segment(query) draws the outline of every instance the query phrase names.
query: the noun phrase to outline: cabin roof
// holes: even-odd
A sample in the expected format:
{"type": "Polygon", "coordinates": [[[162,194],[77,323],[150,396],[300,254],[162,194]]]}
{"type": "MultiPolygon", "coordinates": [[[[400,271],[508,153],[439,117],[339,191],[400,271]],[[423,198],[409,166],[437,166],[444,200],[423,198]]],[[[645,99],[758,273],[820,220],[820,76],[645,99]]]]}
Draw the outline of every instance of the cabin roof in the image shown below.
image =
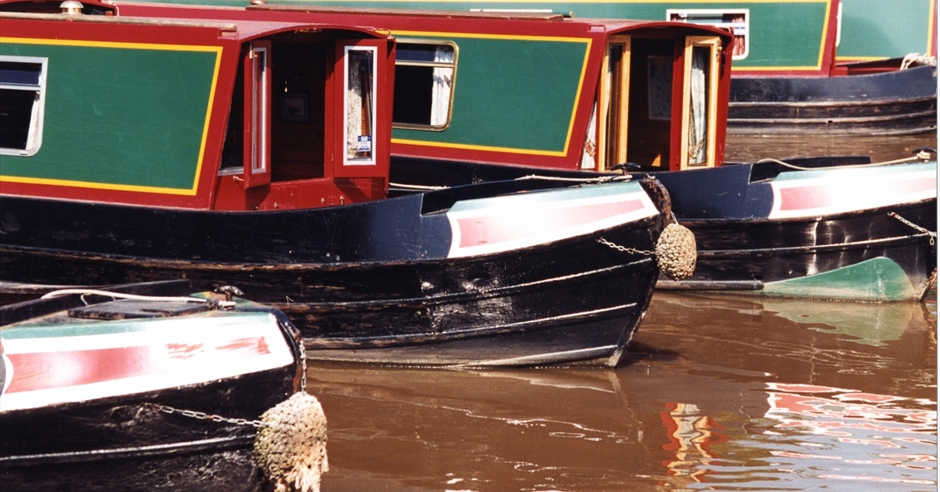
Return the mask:
{"type": "MultiPolygon", "coordinates": [[[[650,28],[680,28],[690,30],[697,30],[732,37],[728,31],[705,25],[661,21],[602,18],[576,18],[558,14],[518,11],[480,11],[446,10],[410,10],[311,5],[259,4],[244,7],[249,11],[295,12],[352,15],[368,15],[388,17],[433,18],[436,23],[444,19],[457,21],[468,20],[490,20],[512,22],[535,22],[581,24],[601,27],[608,32],[624,32],[632,30],[650,28]]],[[[130,3],[140,3],[135,0],[130,3]]]]}
{"type": "MultiPolygon", "coordinates": [[[[0,10],[0,19],[13,19],[81,23],[86,22],[125,25],[140,25],[174,27],[216,28],[223,32],[226,38],[237,40],[246,40],[278,32],[303,30],[310,31],[340,30],[361,32],[374,37],[384,37],[388,35],[387,31],[369,27],[357,27],[346,24],[275,20],[213,19],[204,8],[192,9],[193,18],[134,17],[117,15],[99,15],[48,13],[35,13],[27,11],[8,11],[0,10]]],[[[8,5],[19,2],[7,1],[0,3],[8,5]]],[[[42,4],[34,0],[23,4],[42,4]]],[[[57,0],[53,0],[47,3],[61,3],[57,0]]]]}
{"type": "Polygon", "coordinates": [[[410,10],[291,4],[258,4],[241,7],[202,5],[154,3],[143,1],[132,0],[112,2],[119,10],[123,7],[130,8],[134,6],[155,7],[164,12],[174,11],[173,18],[192,13],[194,18],[213,18],[212,12],[230,12],[234,11],[255,12],[322,14],[325,19],[338,19],[346,29],[350,26],[373,26],[372,31],[382,33],[387,28],[392,28],[397,24],[396,19],[413,23],[427,22],[430,29],[449,22],[463,25],[455,29],[452,24],[448,29],[465,30],[472,33],[475,29],[464,24],[476,21],[526,25],[538,30],[537,24],[579,26],[590,26],[589,30],[606,32],[610,34],[624,33],[641,29],[680,29],[686,32],[699,31],[706,35],[717,35],[731,40],[732,34],[726,30],[704,25],[661,21],[600,18],[575,18],[562,15],[533,12],[508,12],[449,10],[410,10]],[[372,17],[368,21],[363,17],[372,17]]]}

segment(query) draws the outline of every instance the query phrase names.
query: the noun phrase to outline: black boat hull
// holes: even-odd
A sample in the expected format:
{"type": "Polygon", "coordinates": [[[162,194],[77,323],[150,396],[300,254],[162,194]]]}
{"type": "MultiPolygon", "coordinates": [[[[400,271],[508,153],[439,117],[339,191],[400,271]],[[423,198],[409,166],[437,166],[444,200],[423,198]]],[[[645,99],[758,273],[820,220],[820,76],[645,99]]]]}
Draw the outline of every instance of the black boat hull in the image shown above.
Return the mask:
{"type": "MultiPolygon", "coordinates": [[[[797,167],[822,169],[863,165],[866,158],[848,157],[788,159],[789,164],[766,162],[751,164],[727,164],[718,168],[675,172],[650,173],[670,192],[672,208],[680,223],[695,233],[698,252],[695,273],[688,279],[678,282],[661,277],[655,287],[662,289],[725,291],[784,297],[852,300],[871,302],[921,300],[936,280],[936,187],[932,198],[886,206],[873,206],[840,213],[823,213],[801,218],[770,218],[775,198],[771,183],[779,174],[797,167]]],[[[393,162],[391,181],[427,185],[485,181],[533,174],[566,177],[585,176],[582,172],[412,159],[398,159],[393,162]]]]}
{"type": "Polygon", "coordinates": [[[131,490],[221,490],[244,491],[263,490],[266,482],[254,459],[254,427],[171,413],[158,405],[233,419],[256,420],[266,410],[287,399],[295,390],[294,381],[301,365],[253,374],[214,383],[114,398],[92,403],[63,404],[51,407],[6,412],[0,415],[3,438],[0,442],[0,482],[4,491],[69,490],[96,491],[131,490]]]}
{"type": "MultiPolygon", "coordinates": [[[[258,239],[260,233],[278,234],[279,225],[259,224],[260,213],[241,223],[233,215],[86,204],[2,197],[2,210],[23,224],[12,238],[8,234],[0,248],[0,269],[4,280],[50,283],[117,284],[135,281],[187,278],[197,290],[235,284],[251,299],[283,310],[301,330],[310,358],[396,364],[462,365],[531,365],[574,361],[615,366],[645,313],[659,269],[650,253],[624,252],[600,241],[637,251],[652,251],[665,220],[663,214],[551,243],[477,256],[369,261],[364,258],[392,258],[398,250],[424,251],[425,245],[406,243],[433,227],[422,227],[411,235],[393,226],[376,227],[382,217],[369,217],[369,205],[336,207],[329,222],[317,211],[290,216],[297,222],[280,224],[294,234],[290,247],[258,239]],[[176,225],[174,245],[183,240],[179,231],[197,231],[219,249],[205,248],[180,254],[160,256],[161,229],[140,228],[149,221],[176,225]],[[345,234],[319,254],[335,262],[297,261],[304,240],[321,241],[342,223],[345,234]],[[119,254],[127,240],[149,245],[136,254],[119,254]],[[74,223],[81,223],[83,234],[68,235],[74,223]],[[368,233],[373,240],[367,244],[353,244],[368,233]],[[194,224],[227,224],[202,230],[194,224]],[[232,261],[239,254],[257,261],[232,261]],[[87,217],[109,218],[92,224],[87,217]],[[100,238],[115,238],[108,247],[100,238]],[[367,229],[356,235],[355,224],[367,229]]],[[[421,196],[375,202],[373,206],[386,211],[394,205],[421,207],[421,196]]],[[[668,208],[668,198],[662,193],[657,207],[668,208]]]]}
{"type": "Polygon", "coordinates": [[[889,214],[893,213],[931,231],[936,231],[936,200],[915,204],[887,207],[828,217],[776,221],[756,220],[744,225],[739,222],[716,220],[681,220],[697,237],[698,261],[695,273],[688,279],[677,283],[661,278],[657,285],[659,289],[751,291],[769,296],[875,301],[922,300],[936,280],[936,247],[931,235],[914,230],[889,214]]]}
{"type": "Polygon", "coordinates": [[[935,67],[922,66],[908,69],[875,73],[826,77],[732,77],[728,116],[728,135],[892,135],[915,134],[933,131],[937,129],[937,76],[935,67]]]}

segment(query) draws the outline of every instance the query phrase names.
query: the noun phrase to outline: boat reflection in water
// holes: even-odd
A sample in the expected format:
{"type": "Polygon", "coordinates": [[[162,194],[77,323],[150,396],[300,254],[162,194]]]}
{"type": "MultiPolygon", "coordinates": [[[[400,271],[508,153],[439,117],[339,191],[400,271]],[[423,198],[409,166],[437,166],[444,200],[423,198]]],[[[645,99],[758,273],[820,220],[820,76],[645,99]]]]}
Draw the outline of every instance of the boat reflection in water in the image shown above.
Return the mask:
{"type": "Polygon", "coordinates": [[[872,305],[771,301],[750,297],[698,296],[657,293],[624,365],[615,370],[582,368],[472,371],[447,371],[316,364],[308,370],[308,389],[319,397],[330,419],[330,473],[323,478],[325,490],[651,490],[688,490],[735,487],[759,490],[825,488],[867,488],[907,490],[936,490],[936,304],[933,292],[928,303],[872,305]]]}

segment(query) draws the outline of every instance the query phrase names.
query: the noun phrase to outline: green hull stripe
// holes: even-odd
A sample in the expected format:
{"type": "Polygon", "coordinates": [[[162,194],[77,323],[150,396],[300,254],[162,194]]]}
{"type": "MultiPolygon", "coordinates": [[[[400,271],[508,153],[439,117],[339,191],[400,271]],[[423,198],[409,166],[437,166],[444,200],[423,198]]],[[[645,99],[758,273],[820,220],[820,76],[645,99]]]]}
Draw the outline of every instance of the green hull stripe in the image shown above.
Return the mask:
{"type": "Polygon", "coordinates": [[[898,264],[889,259],[881,257],[869,260],[850,266],[810,276],[765,284],[763,290],[764,294],[770,296],[803,297],[868,301],[899,301],[916,299],[916,292],[908,276],[898,264]]]}

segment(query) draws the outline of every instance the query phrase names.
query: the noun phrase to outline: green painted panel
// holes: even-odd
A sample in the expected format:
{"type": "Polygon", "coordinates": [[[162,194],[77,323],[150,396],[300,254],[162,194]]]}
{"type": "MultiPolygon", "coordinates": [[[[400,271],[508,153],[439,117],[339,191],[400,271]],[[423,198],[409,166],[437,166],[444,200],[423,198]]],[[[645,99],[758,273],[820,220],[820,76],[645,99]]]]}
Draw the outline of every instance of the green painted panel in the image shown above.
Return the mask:
{"type": "MultiPolygon", "coordinates": [[[[687,1],[657,0],[562,1],[556,0],[522,0],[512,1],[490,0],[410,0],[268,0],[270,4],[285,3],[296,5],[352,6],[366,8],[403,9],[433,9],[466,11],[472,9],[550,10],[555,13],[572,15],[578,18],[598,18],[666,20],[667,9],[747,9],[750,17],[749,28],[750,36],[748,57],[734,61],[734,66],[740,68],[816,68],[820,61],[828,0],[789,0],[779,1],[741,0],[709,0],[687,1]]],[[[237,0],[153,0],[158,2],[215,5],[244,6],[244,2],[237,0]]],[[[892,4],[909,0],[870,0],[892,4]]]]}
{"type": "Polygon", "coordinates": [[[843,10],[841,39],[838,48],[838,57],[857,58],[881,58],[902,57],[910,53],[927,54],[929,47],[929,33],[931,17],[931,2],[937,0],[842,0],[843,10]]]}
{"type": "Polygon", "coordinates": [[[814,275],[783,281],[764,284],[763,293],[769,296],[798,297],[806,297],[824,299],[838,299],[868,301],[891,301],[916,300],[915,290],[909,278],[902,268],[890,259],[880,257],[842,268],[814,275]]]}
{"type": "Polygon", "coordinates": [[[86,182],[117,186],[152,187],[188,190],[193,188],[206,119],[216,60],[216,52],[114,47],[102,47],[3,43],[0,47],[1,54],[49,58],[42,144],[38,153],[29,157],[1,156],[0,171],[6,176],[86,182]]]}
{"type": "Polygon", "coordinates": [[[452,124],[442,132],[394,129],[393,138],[463,145],[473,145],[555,152],[563,151],[568,138],[568,130],[576,101],[588,40],[579,39],[572,42],[552,40],[520,39],[453,38],[459,49],[454,84],[455,92],[452,111],[452,124]]]}

